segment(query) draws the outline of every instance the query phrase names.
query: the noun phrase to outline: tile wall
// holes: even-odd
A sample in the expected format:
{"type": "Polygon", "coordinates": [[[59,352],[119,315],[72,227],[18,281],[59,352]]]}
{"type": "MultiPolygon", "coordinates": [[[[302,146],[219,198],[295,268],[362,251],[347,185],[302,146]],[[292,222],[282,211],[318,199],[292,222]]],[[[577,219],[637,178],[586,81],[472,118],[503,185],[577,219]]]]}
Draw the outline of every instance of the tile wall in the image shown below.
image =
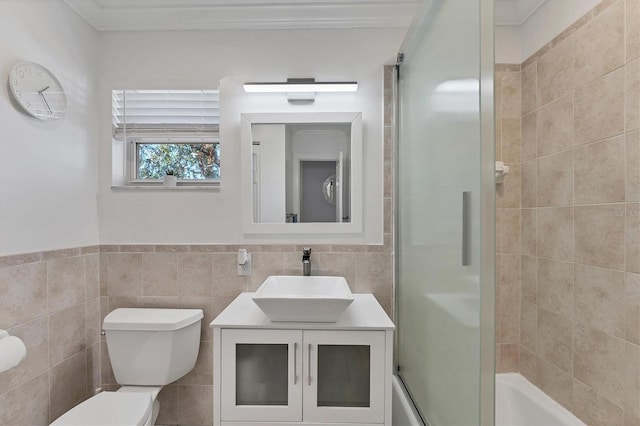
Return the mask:
{"type": "MultiPolygon", "coordinates": [[[[302,275],[302,246],[288,245],[226,246],[101,246],[100,275],[102,312],[106,313],[118,307],[198,308],[204,312],[199,356],[195,368],[189,374],[163,389],[160,395],[161,410],[158,422],[162,424],[205,425],[212,423],[212,334],[208,324],[242,291],[254,291],[270,275],[302,275]],[[236,254],[240,246],[252,253],[252,275],[244,278],[237,275],[236,254]]],[[[312,245],[312,275],[344,275],[353,292],[373,293],[390,314],[392,305],[392,254],[382,246],[328,246],[312,245]]],[[[102,383],[106,389],[117,389],[109,363],[106,342],[102,342],[102,383]]]]}
{"type": "MultiPolygon", "coordinates": [[[[199,356],[195,368],[188,375],[165,387],[159,395],[161,407],[158,423],[168,425],[211,425],[213,420],[212,334],[208,325],[241,291],[255,291],[267,276],[275,274],[302,274],[301,252],[303,245],[114,245],[0,257],[0,327],[23,339],[27,345],[28,357],[20,366],[0,375],[0,425],[46,425],[87,397],[99,386],[106,390],[117,390],[109,360],[106,343],[100,336],[101,323],[108,312],[119,307],[199,308],[204,310],[199,356]],[[237,277],[236,254],[240,247],[252,253],[252,276],[237,277]]],[[[345,276],[353,292],[373,293],[391,317],[393,308],[393,130],[393,67],[385,67],[384,152],[384,245],[312,245],[312,274],[345,276]]]]}
{"type": "MultiPolygon", "coordinates": [[[[521,65],[521,202],[520,217],[514,209],[512,217],[499,216],[502,239],[500,269],[500,303],[505,290],[513,297],[508,306],[500,304],[499,319],[510,318],[519,308],[510,305],[520,292],[519,354],[509,352],[509,365],[502,364],[503,370],[518,371],[590,425],[640,425],[640,0],[605,0],[521,65]],[[508,241],[519,240],[521,256],[505,258],[505,237],[508,241]]],[[[502,153],[504,157],[505,134],[503,118],[502,153]]]]}
{"type": "Polygon", "coordinates": [[[521,108],[521,76],[520,65],[497,64],[495,71],[496,160],[504,162],[510,169],[509,174],[505,176],[502,183],[496,186],[496,359],[496,368],[498,372],[518,371],[518,365],[520,334],[519,320],[520,316],[520,289],[521,285],[520,268],[521,242],[520,230],[521,200],[521,127],[522,119],[521,108]]]}
{"type": "Polygon", "coordinates": [[[0,257],[0,328],[22,339],[27,349],[27,356],[18,367],[0,374],[0,425],[47,425],[100,387],[100,310],[99,247],[95,246],[22,255],[0,257]]]}

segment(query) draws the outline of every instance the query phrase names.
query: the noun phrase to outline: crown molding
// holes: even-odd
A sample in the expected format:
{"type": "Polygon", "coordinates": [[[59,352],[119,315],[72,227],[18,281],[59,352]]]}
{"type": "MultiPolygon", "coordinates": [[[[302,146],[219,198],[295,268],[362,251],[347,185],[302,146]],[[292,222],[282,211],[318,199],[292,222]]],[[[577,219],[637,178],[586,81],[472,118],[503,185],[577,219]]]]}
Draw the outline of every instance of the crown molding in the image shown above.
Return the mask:
{"type": "Polygon", "coordinates": [[[275,29],[319,29],[342,28],[408,28],[421,0],[281,0],[277,1],[255,0],[62,0],[72,9],[97,30],[102,31],[175,30],[275,29]]]}

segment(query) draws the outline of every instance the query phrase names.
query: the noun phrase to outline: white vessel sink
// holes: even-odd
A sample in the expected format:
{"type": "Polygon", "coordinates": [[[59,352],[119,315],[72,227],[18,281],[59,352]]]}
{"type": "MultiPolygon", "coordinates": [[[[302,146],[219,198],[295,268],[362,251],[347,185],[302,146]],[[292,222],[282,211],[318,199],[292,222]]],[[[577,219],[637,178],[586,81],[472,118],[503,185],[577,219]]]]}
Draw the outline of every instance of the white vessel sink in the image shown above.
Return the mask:
{"type": "Polygon", "coordinates": [[[253,297],[254,301],[271,321],[320,322],[335,322],[354,299],[346,280],[342,277],[320,276],[269,276],[258,289],[253,297]]]}

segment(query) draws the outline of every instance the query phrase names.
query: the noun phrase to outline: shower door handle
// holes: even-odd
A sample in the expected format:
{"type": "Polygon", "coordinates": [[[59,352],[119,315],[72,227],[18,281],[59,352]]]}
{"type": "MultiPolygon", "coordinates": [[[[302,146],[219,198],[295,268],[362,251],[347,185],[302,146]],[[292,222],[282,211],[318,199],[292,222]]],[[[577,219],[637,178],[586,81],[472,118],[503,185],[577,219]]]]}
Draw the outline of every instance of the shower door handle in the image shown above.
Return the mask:
{"type": "Polygon", "coordinates": [[[462,266],[469,266],[471,262],[470,242],[471,236],[471,191],[463,191],[462,196],[462,251],[461,256],[462,266]]]}

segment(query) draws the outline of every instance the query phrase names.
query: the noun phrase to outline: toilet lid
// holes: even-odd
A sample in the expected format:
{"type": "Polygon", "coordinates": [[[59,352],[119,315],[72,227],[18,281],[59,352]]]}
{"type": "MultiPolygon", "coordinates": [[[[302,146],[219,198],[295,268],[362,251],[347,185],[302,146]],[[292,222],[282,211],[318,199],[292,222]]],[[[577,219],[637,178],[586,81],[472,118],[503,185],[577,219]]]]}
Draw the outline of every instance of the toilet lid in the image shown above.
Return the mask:
{"type": "Polygon", "coordinates": [[[73,408],[50,425],[53,426],[143,426],[152,412],[153,401],[150,395],[146,393],[120,392],[101,392],[73,408]]]}

